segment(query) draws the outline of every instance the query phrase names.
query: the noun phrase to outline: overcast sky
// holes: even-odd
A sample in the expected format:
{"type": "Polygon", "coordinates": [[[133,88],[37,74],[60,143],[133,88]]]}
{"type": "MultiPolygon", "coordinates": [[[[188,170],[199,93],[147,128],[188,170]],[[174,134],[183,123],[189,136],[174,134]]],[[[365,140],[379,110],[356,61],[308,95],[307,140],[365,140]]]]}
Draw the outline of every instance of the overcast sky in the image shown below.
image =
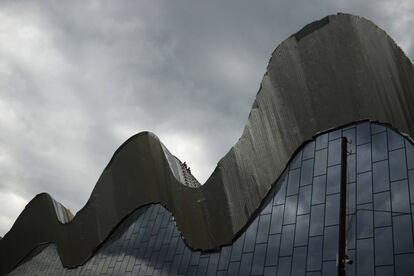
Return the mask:
{"type": "Polygon", "coordinates": [[[414,60],[414,0],[361,0],[243,1],[203,1],[151,0],[147,1],[23,1],[0,1],[0,203],[0,236],[4,235],[27,203],[38,193],[47,192],[74,212],[78,211],[86,202],[100,174],[119,145],[133,134],[146,130],[155,132],[172,153],[188,163],[199,182],[204,182],[212,172],[217,162],[230,148],[240,136],[272,51],[285,39],[306,24],[332,13],[345,12],[363,16],[373,21],[391,35],[411,59],[414,60]]]}

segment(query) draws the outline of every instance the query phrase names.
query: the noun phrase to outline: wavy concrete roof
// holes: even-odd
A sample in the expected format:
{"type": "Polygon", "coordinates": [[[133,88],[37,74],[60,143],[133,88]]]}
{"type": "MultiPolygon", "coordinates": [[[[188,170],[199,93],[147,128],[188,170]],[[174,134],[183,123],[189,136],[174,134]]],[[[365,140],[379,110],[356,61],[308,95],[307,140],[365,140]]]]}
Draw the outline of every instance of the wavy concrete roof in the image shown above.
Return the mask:
{"type": "Polygon", "coordinates": [[[241,138],[219,162],[215,170],[203,186],[199,186],[176,158],[169,153],[154,134],[147,132],[140,133],[130,138],[118,149],[100,177],[87,203],[70,222],[62,223],[62,216],[58,217],[53,199],[48,194],[38,194],[24,209],[9,232],[0,241],[0,274],[9,271],[30,252],[39,245],[50,242],[55,243],[63,264],[70,268],[84,263],[117,225],[134,210],[149,203],[161,203],[172,212],[187,244],[193,248],[207,250],[230,242],[246,223],[282,172],[291,157],[300,146],[319,132],[362,119],[370,119],[389,124],[414,138],[414,119],[410,109],[414,104],[414,68],[409,60],[389,36],[371,22],[363,18],[345,14],[331,15],[308,25],[279,45],[273,53],[241,138]]]}

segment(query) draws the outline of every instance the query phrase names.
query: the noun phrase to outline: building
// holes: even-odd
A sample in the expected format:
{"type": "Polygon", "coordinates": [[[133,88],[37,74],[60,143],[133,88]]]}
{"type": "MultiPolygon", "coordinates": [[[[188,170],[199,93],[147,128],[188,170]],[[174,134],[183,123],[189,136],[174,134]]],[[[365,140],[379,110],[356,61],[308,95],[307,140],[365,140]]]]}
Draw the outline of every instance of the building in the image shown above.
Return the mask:
{"type": "Polygon", "coordinates": [[[344,163],[341,159],[341,137],[347,137],[346,227],[345,237],[346,253],[352,262],[345,265],[346,275],[410,275],[414,267],[413,209],[414,205],[414,145],[410,137],[414,137],[414,117],[410,111],[414,103],[414,68],[402,51],[384,32],[366,19],[339,13],[310,24],[279,45],[273,54],[241,138],[219,162],[216,169],[204,185],[200,186],[183,164],[166,149],[154,134],[144,132],[132,137],[119,148],[103,172],[84,208],[73,217],[47,194],[40,194],[30,202],[7,234],[0,241],[0,273],[44,275],[157,275],[178,274],[201,275],[336,275],[340,224],[340,197],[341,169],[344,163]]]}

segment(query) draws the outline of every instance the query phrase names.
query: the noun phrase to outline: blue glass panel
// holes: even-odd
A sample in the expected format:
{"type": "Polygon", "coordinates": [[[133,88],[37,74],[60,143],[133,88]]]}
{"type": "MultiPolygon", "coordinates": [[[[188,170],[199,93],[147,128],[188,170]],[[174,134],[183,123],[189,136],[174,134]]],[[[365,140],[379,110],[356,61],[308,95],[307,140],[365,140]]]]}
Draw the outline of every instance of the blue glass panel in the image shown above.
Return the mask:
{"type": "MultiPolygon", "coordinates": [[[[189,267],[188,268],[188,269],[186,273],[187,276],[196,276],[197,274],[197,267],[195,266],[191,266],[189,267]]],[[[154,275],[152,272],[151,275],[154,275]]],[[[146,275],[149,273],[144,274],[146,275]]]]}
{"type": "Polygon", "coordinates": [[[326,174],[327,164],[327,149],[323,149],[315,152],[314,167],[314,175],[316,176],[324,174],[326,174]]]}
{"type": "Polygon", "coordinates": [[[279,190],[276,190],[275,195],[273,202],[273,205],[277,205],[284,204],[285,202],[286,195],[287,179],[286,174],[283,174],[280,179],[282,179],[282,183],[279,190]]]}
{"type": "Polygon", "coordinates": [[[230,246],[226,246],[221,248],[220,257],[218,265],[218,270],[226,270],[228,266],[230,259],[231,248],[230,246]]]}
{"type": "Polygon", "coordinates": [[[370,124],[369,122],[366,122],[359,124],[355,127],[357,127],[357,145],[365,144],[366,143],[370,142],[371,137],[370,128],[370,124]]]}
{"type": "Polygon", "coordinates": [[[405,155],[405,150],[403,149],[393,151],[389,152],[389,156],[390,174],[390,181],[394,181],[407,178],[407,169],[405,155]]]}
{"type": "Polygon", "coordinates": [[[399,212],[403,213],[407,213],[411,212],[410,207],[409,193],[408,184],[407,180],[400,180],[402,181],[391,182],[391,198],[393,215],[396,215],[398,211],[399,212]]]}
{"type": "Polygon", "coordinates": [[[253,253],[245,253],[247,254],[243,254],[242,257],[240,267],[240,271],[238,275],[251,275],[252,263],[253,253]]]}
{"type": "Polygon", "coordinates": [[[190,264],[188,265],[198,265],[200,257],[200,253],[202,252],[199,251],[193,251],[190,259],[190,264]]]}
{"type": "Polygon", "coordinates": [[[182,258],[178,272],[180,273],[184,273],[186,272],[189,265],[190,260],[191,256],[191,250],[186,247],[185,248],[184,253],[182,258]]]}
{"type": "Polygon", "coordinates": [[[309,222],[310,215],[303,215],[297,217],[296,229],[295,238],[295,246],[300,246],[307,245],[308,238],[309,222]]]}
{"type": "Polygon", "coordinates": [[[312,142],[308,142],[304,147],[302,152],[302,156],[303,160],[304,160],[315,157],[314,156],[315,146],[315,141],[310,141],[312,142]]]}
{"type": "Polygon", "coordinates": [[[244,245],[244,241],[245,233],[243,233],[233,244],[231,252],[231,256],[230,261],[240,261],[241,259],[242,250],[244,245]]]}
{"type": "Polygon", "coordinates": [[[361,240],[357,240],[357,256],[356,263],[357,271],[357,275],[365,276],[374,275],[375,270],[373,269],[374,265],[374,258],[373,239],[363,239],[361,240]]]}
{"type": "Polygon", "coordinates": [[[297,202],[298,196],[296,195],[292,196],[290,196],[286,198],[286,202],[285,209],[284,218],[283,222],[284,224],[288,224],[295,223],[297,210],[297,202]]]}
{"type": "Polygon", "coordinates": [[[228,269],[228,274],[226,275],[237,276],[239,275],[239,270],[240,262],[230,262],[228,269]]]}
{"type": "Polygon", "coordinates": [[[285,225],[283,227],[280,246],[280,254],[281,256],[285,256],[292,255],[294,238],[295,229],[295,225],[285,225]]]}
{"type": "Polygon", "coordinates": [[[374,211],[375,209],[374,215],[375,227],[379,227],[391,225],[391,210],[390,193],[388,192],[382,192],[380,193],[374,194],[374,211]]]}
{"type": "Polygon", "coordinates": [[[323,276],[329,276],[336,275],[337,271],[337,269],[336,262],[334,261],[325,261],[327,262],[323,262],[322,273],[323,276]]]}
{"type": "Polygon", "coordinates": [[[259,218],[259,216],[255,218],[255,219],[246,230],[245,234],[245,238],[243,252],[252,252],[254,249],[255,244],[256,240],[257,230],[259,218]]]}
{"type": "Polygon", "coordinates": [[[337,130],[332,131],[328,133],[329,137],[329,141],[337,139],[341,137],[342,135],[342,131],[341,129],[337,129],[337,130]]]}
{"type": "Polygon", "coordinates": [[[281,257],[279,260],[278,270],[277,271],[277,275],[290,275],[291,273],[291,262],[292,258],[290,257],[281,257]]]}
{"type": "Polygon", "coordinates": [[[347,159],[347,163],[348,173],[347,182],[355,182],[356,180],[356,154],[350,154],[352,155],[348,155],[347,159]]]}
{"type": "Polygon", "coordinates": [[[320,271],[310,271],[312,272],[308,272],[307,271],[306,276],[321,276],[322,275],[320,271]]]}
{"type": "Polygon", "coordinates": [[[291,161],[289,165],[289,169],[292,170],[298,168],[302,167],[301,166],[302,155],[302,151],[299,151],[294,157],[292,161],[291,161]]]}
{"type": "Polygon", "coordinates": [[[388,160],[384,160],[379,162],[373,163],[373,188],[374,192],[378,192],[385,191],[390,189],[389,182],[389,173],[388,160]]]}
{"type": "Polygon", "coordinates": [[[210,254],[209,263],[208,261],[207,275],[216,275],[216,273],[218,266],[220,255],[220,253],[219,252],[215,253],[214,252],[210,254]]]}
{"type": "Polygon", "coordinates": [[[377,161],[388,159],[387,140],[387,136],[385,132],[384,132],[372,136],[372,161],[376,162],[377,161]]]}
{"type": "Polygon", "coordinates": [[[323,238],[322,236],[318,236],[316,237],[310,237],[309,240],[308,255],[307,266],[307,270],[312,271],[314,271],[321,270],[322,262],[322,250],[323,238]]]}
{"type": "Polygon", "coordinates": [[[357,177],[357,204],[360,204],[372,202],[372,176],[371,172],[365,172],[367,173],[358,174],[357,177]]]}
{"type": "Polygon", "coordinates": [[[336,139],[338,140],[331,141],[329,142],[328,157],[328,166],[336,165],[341,163],[341,139],[336,139]]]}
{"type": "Polygon", "coordinates": [[[361,173],[363,172],[370,171],[371,169],[371,144],[363,144],[365,145],[357,146],[357,173],[361,173]]]}
{"type": "Polygon", "coordinates": [[[413,266],[414,254],[403,254],[401,255],[396,255],[395,258],[395,270],[396,276],[412,276],[413,270],[413,266]]]}
{"type": "Polygon", "coordinates": [[[313,167],[314,159],[309,159],[302,162],[301,175],[300,185],[302,186],[310,184],[312,184],[313,174],[313,167]]]}
{"type": "Polygon", "coordinates": [[[414,251],[413,244],[413,237],[412,228],[411,215],[402,215],[398,216],[393,216],[393,227],[394,247],[395,253],[408,253],[414,251]]]}
{"type": "Polygon", "coordinates": [[[323,176],[318,176],[314,178],[313,184],[312,199],[312,205],[316,204],[323,203],[325,202],[325,198],[326,182],[326,175],[321,175],[323,176]]]}
{"type": "Polygon", "coordinates": [[[386,130],[386,129],[384,125],[379,124],[375,123],[371,123],[371,133],[374,134],[381,132],[387,131],[386,130]]]}
{"type": "Polygon", "coordinates": [[[278,265],[277,264],[278,256],[280,244],[280,235],[270,235],[269,237],[269,241],[267,246],[266,259],[266,266],[278,265]]]}
{"type": "Polygon", "coordinates": [[[326,197],[326,205],[325,224],[326,226],[335,225],[339,223],[339,209],[340,195],[338,194],[334,194],[326,197]]]}
{"type": "Polygon", "coordinates": [[[377,267],[375,268],[376,276],[384,276],[395,275],[394,272],[394,266],[380,266],[382,267],[377,267]]]}
{"type": "Polygon", "coordinates": [[[269,213],[268,215],[264,215],[260,216],[259,222],[257,235],[256,240],[257,243],[262,243],[267,242],[268,238],[270,222],[271,217],[269,213]]]}
{"type": "Polygon", "coordinates": [[[293,195],[298,193],[300,177],[300,169],[297,169],[289,171],[288,178],[287,196],[293,195]]]}
{"type": "Polygon", "coordinates": [[[251,273],[254,275],[261,275],[263,272],[263,270],[265,262],[266,254],[266,250],[267,244],[257,244],[255,250],[253,259],[253,263],[251,273]]]}
{"type": "Polygon", "coordinates": [[[323,149],[321,148],[326,148],[328,145],[328,134],[326,133],[321,135],[320,134],[317,138],[316,136],[316,145],[315,149],[318,150],[323,149]]]}
{"type": "Polygon", "coordinates": [[[266,267],[265,266],[263,275],[266,276],[275,276],[277,273],[277,268],[276,266],[272,266],[270,267],[266,267]]]}
{"type": "Polygon", "coordinates": [[[306,214],[310,212],[311,196],[311,186],[309,185],[300,188],[298,205],[297,214],[299,215],[306,214]]]}
{"type": "Polygon", "coordinates": [[[296,247],[294,250],[292,262],[292,271],[291,275],[294,276],[301,276],[305,275],[307,252],[307,247],[296,247]]]}
{"type": "Polygon", "coordinates": [[[205,275],[207,271],[209,259],[208,257],[203,257],[205,258],[200,258],[197,268],[196,276],[197,275],[205,275]]]}
{"type": "Polygon", "coordinates": [[[352,264],[346,264],[345,266],[346,276],[354,276],[356,275],[355,266],[356,257],[355,250],[349,250],[348,248],[347,254],[349,258],[352,262],[352,264]]]}
{"type": "Polygon", "coordinates": [[[379,228],[375,229],[375,264],[378,265],[392,265],[394,257],[393,253],[392,228],[390,227],[381,227],[383,228],[379,228]]]}
{"type": "Polygon", "coordinates": [[[311,207],[311,213],[310,232],[310,236],[321,235],[323,234],[324,218],[324,214],[325,206],[323,205],[316,205],[311,207]]]}
{"type": "Polygon", "coordinates": [[[282,222],[284,209],[284,205],[279,205],[277,206],[273,206],[272,211],[271,217],[270,234],[282,233],[281,232],[282,226],[282,222]]]}
{"type": "Polygon", "coordinates": [[[396,132],[390,129],[387,129],[388,139],[388,148],[390,151],[404,147],[404,141],[402,136],[396,132]]]}
{"type": "Polygon", "coordinates": [[[327,194],[338,193],[340,188],[340,180],[341,166],[339,165],[336,166],[328,167],[327,174],[327,190],[326,192],[327,194]]]}
{"type": "Polygon", "coordinates": [[[357,238],[364,238],[373,237],[373,214],[372,209],[372,204],[364,204],[366,205],[361,205],[357,207],[357,238]]]}
{"type": "Polygon", "coordinates": [[[338,236],[339,226],[332,226],[328,227],[325,227],[324,239],[323,248],[324,248],[323,253],[323,259],[324,261],[331,260],[336,260],[336,256],[338,251],[338,236]]]}

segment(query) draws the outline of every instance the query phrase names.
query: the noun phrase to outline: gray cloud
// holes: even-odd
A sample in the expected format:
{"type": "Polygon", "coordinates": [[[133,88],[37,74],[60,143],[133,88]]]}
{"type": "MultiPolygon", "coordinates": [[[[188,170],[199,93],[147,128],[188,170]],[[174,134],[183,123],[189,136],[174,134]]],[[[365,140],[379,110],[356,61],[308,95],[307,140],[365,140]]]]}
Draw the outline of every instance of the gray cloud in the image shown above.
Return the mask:
{"type": "Polygon", "coordinates": [[[19,3],[15,1],[5,1],[0,4],[0,178],[0,200],[8,207],[0,209],[0,235],[6,233],[26,203],[36,194],[45,191],[74,211],[83,206],[101,172],[118,146],[131,135],[146,129],[156,133],[172,152],[191,165],[192,170],[201,181],[207,179],[218,161],[236,141],[241,133],[271,53],[279,43],[306,24],[329,14],[340,12],[354,13],[372,20],[391,35],[413,61],[414,21],[414,5],[411,0],[330,1],[324,0],[302,1],[171,1],[154,1],[76,1],[66,2],[44,1],[19,3]]]}

